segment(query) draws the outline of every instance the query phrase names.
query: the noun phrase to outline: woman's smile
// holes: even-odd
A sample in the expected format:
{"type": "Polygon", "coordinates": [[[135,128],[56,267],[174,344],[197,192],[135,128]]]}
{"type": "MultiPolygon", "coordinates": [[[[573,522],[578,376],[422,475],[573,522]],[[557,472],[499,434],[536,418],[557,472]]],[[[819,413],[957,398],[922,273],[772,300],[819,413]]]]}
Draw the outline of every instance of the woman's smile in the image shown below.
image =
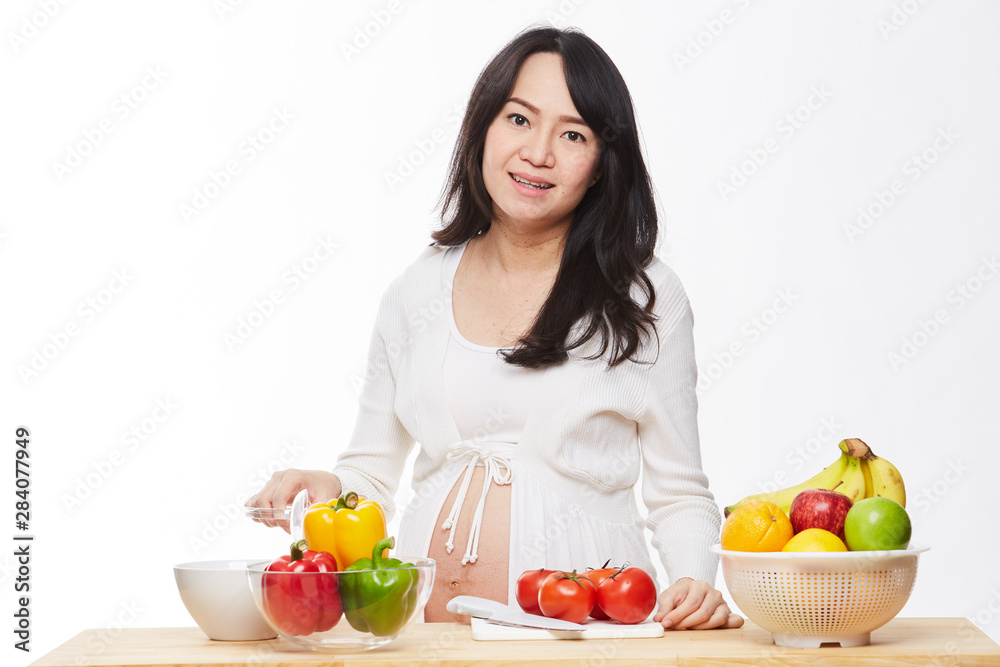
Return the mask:
{"type": "Polygon", "coordinates": [[[536,178],[523,174],[515,174],[511,173],[510,176],[514,183],[529,196],[538,196],[555,187],[555,185],[540,178],[536,178]]]}

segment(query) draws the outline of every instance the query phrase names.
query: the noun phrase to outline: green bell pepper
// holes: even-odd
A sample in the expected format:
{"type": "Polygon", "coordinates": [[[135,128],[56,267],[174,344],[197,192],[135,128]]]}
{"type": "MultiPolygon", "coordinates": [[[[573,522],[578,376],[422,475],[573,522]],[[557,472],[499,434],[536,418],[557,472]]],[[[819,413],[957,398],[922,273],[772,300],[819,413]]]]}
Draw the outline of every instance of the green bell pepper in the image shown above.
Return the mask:
{"type": "Polygon", "coordinates": [[[417,601],[418,574],[411,563],[402,563],[396,558],[382,558],[383,550],[394,548],[394,538],[390,536],[380,541],[374,546],[371,559],[363,558],[358,560],[343,571],[350,574],[340,576],[340,588],[345,616],[352,627],[359,632],[369,632],[376,636],[388,636],[397,634],[414,613],[417,601]]]}

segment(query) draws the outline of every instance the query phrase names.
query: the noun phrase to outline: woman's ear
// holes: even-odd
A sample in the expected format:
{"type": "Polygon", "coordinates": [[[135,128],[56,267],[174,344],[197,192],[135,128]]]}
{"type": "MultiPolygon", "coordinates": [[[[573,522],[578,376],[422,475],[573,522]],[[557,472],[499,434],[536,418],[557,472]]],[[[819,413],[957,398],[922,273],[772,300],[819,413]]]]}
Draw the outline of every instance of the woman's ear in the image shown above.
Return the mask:
{"type": "Polygon", "coordinates": [[[591,187],[597,183],[601,176],[602,175],[600,170],[597,170],[592,178],[591,182],[589,183],[588,188],[591,187]]]}

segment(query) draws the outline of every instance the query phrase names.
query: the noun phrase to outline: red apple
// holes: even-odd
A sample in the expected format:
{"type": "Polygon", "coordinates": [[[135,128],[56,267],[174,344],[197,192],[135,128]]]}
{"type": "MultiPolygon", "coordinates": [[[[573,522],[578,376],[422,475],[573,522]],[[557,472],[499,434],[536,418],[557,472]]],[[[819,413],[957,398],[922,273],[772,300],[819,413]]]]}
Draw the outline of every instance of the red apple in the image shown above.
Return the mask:
{"type": "Polygon", "coordinates": [[[826,530],[844,540],[844,525],[847,514],[853,504],[850,498],[840,493],[824,489],[806,489],[797,494],[791,503],[789,516],[795,533],[810,528],[818,528],[826,530]]]}

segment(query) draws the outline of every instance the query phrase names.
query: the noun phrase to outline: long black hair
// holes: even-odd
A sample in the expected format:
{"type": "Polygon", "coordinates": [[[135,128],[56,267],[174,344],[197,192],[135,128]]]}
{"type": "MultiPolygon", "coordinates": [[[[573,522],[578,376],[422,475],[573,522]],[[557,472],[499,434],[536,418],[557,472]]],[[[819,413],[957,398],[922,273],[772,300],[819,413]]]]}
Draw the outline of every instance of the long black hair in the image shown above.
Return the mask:
{"type": "Polygon", "coordinates": [[[530,329],[513,349],[501,352],[509,364],[538,369],[566,360],[569,352],[599,334],[600,348],[590,359],[609,353],[609,367],[635,357],[641,343],[655,328],[653,310],[656,292],[644,269],[654,257],[657,232],[657,217],[651,184],[641,151],[631,97],[621,74],[604,50],[579,30],[544,27],[523,31],[498,53],[482,71],[474,87],[451,160],[450,174],[441,197],[442,228],[431,234],[437,245],[457,246],[488,230],[495,217],[493,202],[484,183],[482,168],[486,132],[509,98],[524,60],[536,53],[556,53],[561,57],[567,84],[574,105],[591,130],[600,136],[602,147],[598,165],[599,181],[588,189],[574,213],[553,287],[530,329]],[[641,305],[632,296],[632,285],[637,284],[645,296],[641,305]],[[567,340],[576,322],[583,323],[578,334],[567,340]]]}

